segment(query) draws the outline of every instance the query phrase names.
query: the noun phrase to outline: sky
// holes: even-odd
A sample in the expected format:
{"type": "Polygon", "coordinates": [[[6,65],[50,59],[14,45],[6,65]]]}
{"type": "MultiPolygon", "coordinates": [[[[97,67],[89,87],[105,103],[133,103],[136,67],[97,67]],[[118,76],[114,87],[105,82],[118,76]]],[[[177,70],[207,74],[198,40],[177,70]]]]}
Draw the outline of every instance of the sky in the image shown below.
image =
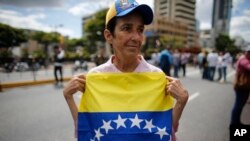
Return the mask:
{"type": "MultiPolygon", "coordinates": [[[[55,31],[60,33],[71,38],[79,38],[82,36],[81,23],[81,19],[82,17],[90,15],[103,8],[107,8],[112,4],[113,0],[0,0],[0,23],[8,24],[14,27],[21,28],[29,29],[40,30],[48,32],[55,31]]],[[[250,0],[233,0],[233,5],[231,21],[230,26],[230,37],[240,36],[246,40],[246,41],[250,42],[250,0]]],[[[196,19],[198,19],[200,23],[200,29],[210,29],[211,27],[212,8],[213,0],[196,0],[196,19]]],[[[147,4],[153,8],[153,0],[136,0],[140,3],[147,4]]]]}

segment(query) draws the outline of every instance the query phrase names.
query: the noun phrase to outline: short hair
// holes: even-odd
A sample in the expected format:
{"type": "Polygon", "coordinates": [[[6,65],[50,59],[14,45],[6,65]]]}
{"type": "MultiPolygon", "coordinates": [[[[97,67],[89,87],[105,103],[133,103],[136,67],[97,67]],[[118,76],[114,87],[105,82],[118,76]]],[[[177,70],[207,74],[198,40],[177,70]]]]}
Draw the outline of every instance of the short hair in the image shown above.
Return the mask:
{"type": "Polygon", "coordinates": [[[59,49],[60,48],[59,45],[54,45],[54,49],[59,49]]]}
{"type": "Polygon", "coordinates": [[[106,29],[108,29],[111,33],[114,37],[114,35],[115,27],[117,23],[117,17],[115,17],[111,19],[108,23],[106,27],[106,29]]]}

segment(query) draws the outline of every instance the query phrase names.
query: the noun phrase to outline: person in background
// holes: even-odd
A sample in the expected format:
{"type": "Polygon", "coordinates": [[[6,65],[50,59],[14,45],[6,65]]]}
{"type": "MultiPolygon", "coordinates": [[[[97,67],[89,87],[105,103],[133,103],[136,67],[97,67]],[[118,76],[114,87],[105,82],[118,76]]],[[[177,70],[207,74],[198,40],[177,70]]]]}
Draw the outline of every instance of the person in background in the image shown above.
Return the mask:
{"type": "Polygon", "coordinates": [[[183,77],[187,76],[186,75],[186,64],[188,63],[189,59],[189,55],[186,51],[182,51],[180,55],[180,60],[181,58],[180,62],[180,66],[183,72],[183,77]]]}
{"type": "Polygon", "coordinates": [[[173,55],[173,59],[174,73],[174,77],[178,78],[179,77],[178,74],[180,66],[180,61],[181,57],[180,59],[180,54],[178,50],[179,49],[175,49],[173,55]]]}
{"type": "Polygon", "coordinates": [[[55,82],[55,86],[59,86],[59,87],[63,86],[63,65],[64,55],[64,51],[59,45],[55,45],[54,48],[54,53],[55,51],[54,58],[54,70],[55,82]],[[58,75],[58,71],[60,75],[60,80],[58,76],[58,75]]]}
{"type": "Polygon", "coordinates": [[[241,56],[238,60],[236,64],[236,73],[235,78],[234,89],[236,96],[234,105],[232,110],[231,121],[230,125],[242,125],[240,118],[241,118],[241,115],[243,108],[247,101],[249,97],[250,91],[250,45],[246,48],[245,53],[245,54],[241,56]]]}
{"type": "Polygon", "coordinates": [[[207,58],[208,64],[208,69],[209,67],[208,72],[209,80],[213,81],[214,80],[214,76],[216,71],[216,67],[218,59],[218,55],[214,49],[213,51],[209,53],[207,58]]]}
{"type": "Polygon", "coordinates": [[[197,55],[197,60],[200,71],[202,74],[203,66],[202,68],[203,65],[202,64],[204,56],[204,52],[203,51],[201,52],[197,55]]]}
{"type": "Polygon", "coordinates": [[[217,81],[220,81],[222,77],[223,65],[222,67],[223,59],[223,52],[220,52],[218,57],[217,66],[216,65],[218,72],[218,76],[217,81]]]}
{"type": "Polygon", "coordinates": [[[205,51],[204,56],[202,62],[202,66],[203,70],[202,75],[202,79],[206,79],[209,80],[209,72],[208,63],[207,59],[208,53],[209,52],[205,51]]]}
{"type": "Polygon", "coordinates": [[[159,63],[159,65],[162,70],[166,75],[171,76],[171,68],[173,61],[173,57],[168,48],[166,48],[160,52],[159,63]]]}
{"type": "Polygon", "coordinates": [[[219,82],[223,83],[227,81],[227,80],[226,76],[227,78],[227,68],[231,63],[232,65],[232,58],[229,52],[228,52],[224,54],[222,58],[222,74],[224,79],[219,82]]]}
{"type": "Polygon", "coordinates": [[[159,66],[159,53],[157,49],[154,49],[154,51],[151,55],[151,60],[153,65],[155,66],[159,66]]]}
{"type": "MultiPolygon", "coordinates": [[[[153,19],[153,11],[148,5],[140,4],[133,0],[128,1],[124,1],[116,0],[112,7],[111,6],[106,16],[106,27],[104,31],[104,36],[106,40],[114,51],[114,55],[105,63],[101,65],[91,69],[88,73],[99,73],[103,72],[122,73],[134,72],[138,73],[143,72],[163,72],[160,69],[146,62],[146,61],[141,54],[141,49],[144,38],[144,33],[145,25],[149,25],[153,19]],[[124,5],[128,7],[122,9],[120,7],[118,12],[114,12],[119,5],[124,5]],[[127,5],[130,4],[130,6],[127,5]]],[[[181,83],[180,80],[167,76],[166,77],[170,83],[166,87],[166,92],[169,92],[176,100],[173,110],[172,124],[175,132],[177,131],[179,120],[182,114],[182,112],[188,100],[188,92],[181,83]]],[[[72,78],[64,89],[63,93],[71,112],[73,118],[76,124],[78,113],[78,109],[76,105],[73,96],[77,91],[85,92],[86,79],[84,75],[79,75],[72,78]]],[[[174,135],[172,140],[175,140],[174,135]]]]}

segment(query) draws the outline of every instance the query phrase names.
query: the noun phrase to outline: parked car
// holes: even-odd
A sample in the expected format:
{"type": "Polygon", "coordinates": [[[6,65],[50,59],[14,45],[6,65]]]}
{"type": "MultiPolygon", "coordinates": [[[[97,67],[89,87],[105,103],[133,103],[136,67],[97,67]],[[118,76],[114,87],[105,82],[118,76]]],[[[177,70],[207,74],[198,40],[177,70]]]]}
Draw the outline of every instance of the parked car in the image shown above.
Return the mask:
{"type": "Polygon", "coordinates": [[[24,62],[19,62],[15,65],[14,70],[20,72],[21,72],[29,70],[29,68],[28,63],[24,62]]]}
{"type": "Polygon", "coordinates": [[[5,63],[4,66],[5,71],[8,73],[13,71],[15,66],[15,63],[5,63]]]}

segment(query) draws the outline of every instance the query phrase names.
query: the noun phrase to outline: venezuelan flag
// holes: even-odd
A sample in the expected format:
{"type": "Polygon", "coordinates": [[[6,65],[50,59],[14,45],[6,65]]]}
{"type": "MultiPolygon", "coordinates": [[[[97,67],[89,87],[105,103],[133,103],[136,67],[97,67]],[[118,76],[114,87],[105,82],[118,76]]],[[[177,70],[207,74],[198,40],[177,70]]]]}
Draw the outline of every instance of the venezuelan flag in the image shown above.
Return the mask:
{"type": "Polygon", "coordinates": [[[86,76],[86,88],[79,105],[78,120],[78,141],[168,141],[171,139],[172,123],[172,110],[174,102],[171,96],[165,94],[165,85],[168,83],[163,72],[147,72],[145,73],[91,73],[86,76]]]}

